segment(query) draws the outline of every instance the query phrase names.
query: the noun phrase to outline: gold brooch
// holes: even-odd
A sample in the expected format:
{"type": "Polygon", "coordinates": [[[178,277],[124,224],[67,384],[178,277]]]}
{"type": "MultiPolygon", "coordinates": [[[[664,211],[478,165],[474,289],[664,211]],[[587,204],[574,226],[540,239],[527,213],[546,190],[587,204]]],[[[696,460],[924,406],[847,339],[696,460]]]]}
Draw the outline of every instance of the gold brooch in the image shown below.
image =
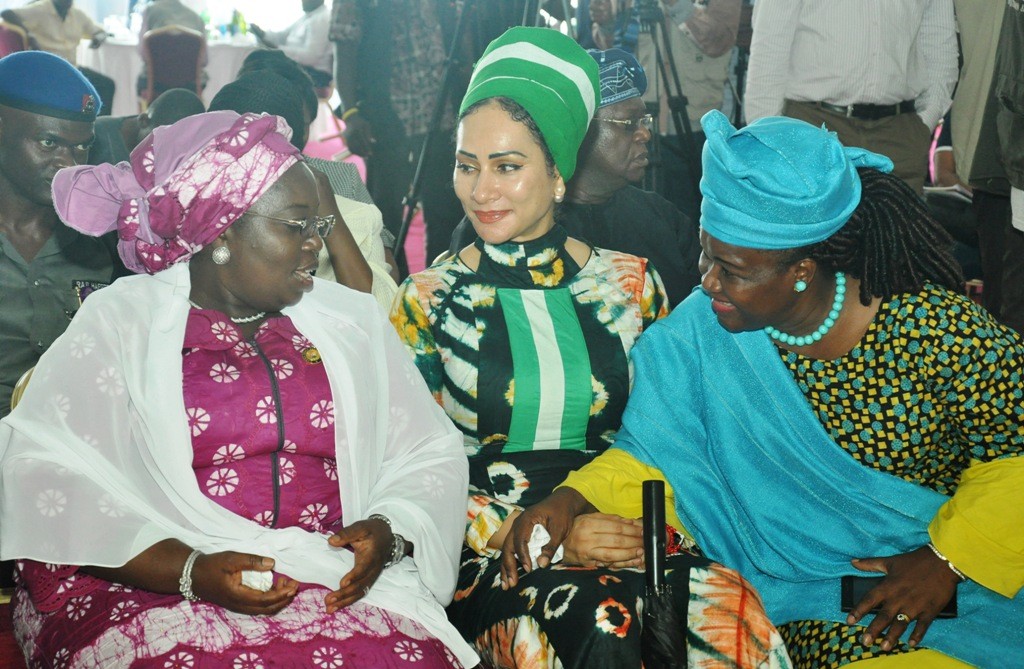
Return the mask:
{"type": "Polygon", "coordinates": [[[321,355],[316,347],[311,346],[302,351],[302,358],[309,364],[320,364],[322,361],[321,355]]]}

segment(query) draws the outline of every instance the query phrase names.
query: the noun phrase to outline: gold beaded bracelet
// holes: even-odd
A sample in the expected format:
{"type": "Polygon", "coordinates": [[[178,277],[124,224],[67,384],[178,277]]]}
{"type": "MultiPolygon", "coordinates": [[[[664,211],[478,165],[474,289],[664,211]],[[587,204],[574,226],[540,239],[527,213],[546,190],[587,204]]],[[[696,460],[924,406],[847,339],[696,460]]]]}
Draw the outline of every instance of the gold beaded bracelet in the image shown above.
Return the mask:
{"type": "Polygon", "coordinates": [[[933,552],[935,556],[946,563],[950,570],[952,570],[959,578],[962,582],[968,580],[968,577],[961,571],[943,554],[935,547],[933,543],[929,542],[927,545],[929,549],[933,552]]]}

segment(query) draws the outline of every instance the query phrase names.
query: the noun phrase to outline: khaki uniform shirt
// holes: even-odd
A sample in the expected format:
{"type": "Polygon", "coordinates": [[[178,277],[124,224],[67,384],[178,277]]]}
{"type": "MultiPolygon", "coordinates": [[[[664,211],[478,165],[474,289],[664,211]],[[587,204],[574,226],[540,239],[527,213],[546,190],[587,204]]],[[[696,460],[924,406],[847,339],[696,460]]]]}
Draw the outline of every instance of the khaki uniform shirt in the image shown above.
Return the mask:
{"type": "Polygon", "coordinates": [[[174,25],[192,29],[204,34],[206,33],[206,27],[201,17],[194,11],[177,0],[160,0],[150,4],[146,9],[143,16],[143,27],[139,34],[140,38],[148,30],[174,25]]]}
{"type": "Polygon", "coordinates": [[[63,333],[79,306],[79,298],[74,286],[76,280],[94,283],[110,283],[113,269],[110,252],[104,242],[99,239],[85,236],[60,224],[31,262],[26,262],[5,236],[0,233],[0,418],[10,412],[10,398],[15,384],[22,374],[37,363],[41,355],[63,333]]]}
{"type": "Polygon", "coordinates": [[[51,0],[37,0],[30,4],[13,10],[22,21],[25,27],[37,41],[41,50],[60,56],[72,64],[77,65],[76,51],[81,40],[90,38],[97,33],[103,32],[103,28],[82,11],[72,6],[64,19],[61,18],[51,0]]]}

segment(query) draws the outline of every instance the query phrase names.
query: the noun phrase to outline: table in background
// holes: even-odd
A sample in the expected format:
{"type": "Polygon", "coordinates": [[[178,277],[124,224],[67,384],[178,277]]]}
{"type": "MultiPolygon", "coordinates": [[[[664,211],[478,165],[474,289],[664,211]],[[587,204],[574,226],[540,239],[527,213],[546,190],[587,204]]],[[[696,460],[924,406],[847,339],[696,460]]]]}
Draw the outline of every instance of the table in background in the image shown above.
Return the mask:
{"type": "MultiPolygon", "coordinates": [[[[139,74],[143,72],[144,66],[136,40],[121,40],[109,38],[97,49],[90,49],[87,42],[82,42],[79,47],[77,57],[80,66],[95,70],[113,79],[116,86],[115,96],[111,110],[112,116],[130,116],[139,112],[136,84],[139,74]]],[[[208,42],[208,62],[206,68],[208,81],[202,97],[207,105],[222,87],[234,80],[243,60],[257,48],[254,42],[208,42]]]]}

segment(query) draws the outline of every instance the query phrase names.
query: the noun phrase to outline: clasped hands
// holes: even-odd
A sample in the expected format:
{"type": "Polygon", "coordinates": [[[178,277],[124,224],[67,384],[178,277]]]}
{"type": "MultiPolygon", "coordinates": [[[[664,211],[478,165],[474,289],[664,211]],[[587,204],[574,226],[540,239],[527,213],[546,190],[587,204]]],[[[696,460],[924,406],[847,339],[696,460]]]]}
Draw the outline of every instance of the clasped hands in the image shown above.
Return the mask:
{"type": "MultiPolygon", "coordinates": [[[[613,567],[638,567],[643,565],[642,529],[639,521],[601,514],[577,492],[569,488],[559,488],[547,499],[523,511],[515,520],[505,539],[502,550],[501,581],[504,590],[518,584],[520,564],[527,573],[534,567],[527,548],[535,524],[546,528],[551,539],[538,556],[536,567],[548,567],[558,545],[564,544],[566,562],[588,566],[613,567]]],[[[862,642],[869,647],[879,640],[882,650],[892,649],[913,621],[914,629],[907,642],[912,648],[920,644],[933,620],[956,593],[959,577],[927,545],[907,553],[892,556],[855,559],[850,563],[859,570],[884,574],[877,583],[851,611],[846,622],[851,625],[858,623],[876,607],[881,608],[862,635],[862,642]]]]}
{"type": "Polygon", "coordinates": [[[560,488],[545,500],[522,511],[514,521],[502,544],[501,582],[504,590],[518,584],[518,568],[520,563],[528,573],[534,568],[528,546],[535,525],[541,525],[547,530],[551,538],[548,544],[542,547],[536,566],[542,568],[549,565],[557,548],[563,546],[565,563],[589,567],[626,568],[643,566],[643,538],[641,521],[599,512],[576,492],[568,488],[560,488]]]}
{"type": "MultiPolygon", "coordinates": [[[[247,570],[266,572],[273,570],[275,563],[273,558],[231,551],[200,555],[196,561],[192,571],[193,590],[200,599],[219,605],[234,612],[252,615],[274,615],[289,605],[298,593],[299,582],[284,576],[278,576],[270,589],[264,592],[242,585],[241,574],[247,570]]],[[[354,555],[354,567],[341,579],[338,589],[326,595],[325,602],[328,613],[333,613],[361,599],[376,581],[390,558],[393,535],[390,527],[380,519],[361,520],[343,528],[326,540],[332,547],[351,550],[354,555]]]]}

